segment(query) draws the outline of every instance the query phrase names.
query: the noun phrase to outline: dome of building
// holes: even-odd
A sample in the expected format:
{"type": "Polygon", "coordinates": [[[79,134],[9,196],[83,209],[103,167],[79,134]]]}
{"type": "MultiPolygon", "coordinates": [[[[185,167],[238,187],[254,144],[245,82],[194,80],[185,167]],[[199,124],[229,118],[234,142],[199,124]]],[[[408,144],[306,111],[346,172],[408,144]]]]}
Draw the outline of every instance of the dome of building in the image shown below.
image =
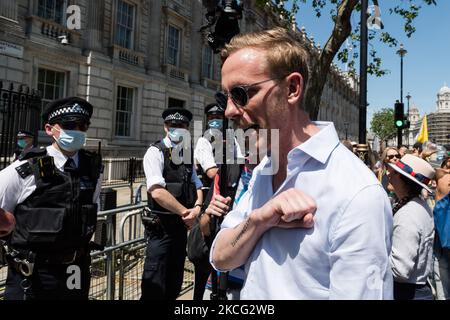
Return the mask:
{"type": "Polygon", "coordinates": [[[445,83],[444,86],[440,89],[439,94],[439,95],[450,94],[450,89],[445,83]]]}

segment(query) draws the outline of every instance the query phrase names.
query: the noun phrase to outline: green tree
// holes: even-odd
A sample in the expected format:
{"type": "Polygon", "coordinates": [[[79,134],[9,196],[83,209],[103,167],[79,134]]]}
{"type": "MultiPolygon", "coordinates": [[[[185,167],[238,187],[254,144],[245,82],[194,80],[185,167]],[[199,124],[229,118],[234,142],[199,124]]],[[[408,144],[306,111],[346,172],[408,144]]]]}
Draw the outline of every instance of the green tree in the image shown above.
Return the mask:
{"type": "MultiPolygon", "coordinates": [[[[351,18],[353,14],[355,20],[359,22],[360,0],[293,0],[289,1],[281,0],[254,0],[257,6],[268,9],[276,13],[287,26],[295,24],[297,13],[302,12],[301,6],[308,6],[316,12],[317,17],[321,16],[323,11],[330,9],[329,14],[334,23],[334,27],[328,40],[311,67],[310,83],[305,96],[305,107],[312,119],[317,119],[322,92],[332,63],[335,57],[344,63],[348,63],[350,69],[352,70],[358,57],[359,35],[360,24],[351,26],[351,18]],[[348,39],[352,42],[352,46],[355,50],[350,51],[341,45],[348,39]]],[[[388,9],[389,14],[398,16],[404,20],[404,32],[410,38],[415,31],[414,21],[418,16],[423,4],[428,5],[436,5],[436,0],[403,0],[399,1],[383,1],[381,5],[388,9]]],[[[373,46],[369,46],[369,60],[367,72],[380,77],[389,71],[382,69],[382,61],[373,46]]],[[[376,38],[383,43],[393,48],[398,47],[398,42],[390,33],[383,31],[369,30],[369,42],[376,38]]],[[[373,4],[378,4],[378,0],[373,0],[373,4]]]]}
{"type": "Polygon", "coordinates": [[[381,141],[386,141],[396,136],[397,130],[394,124],[394,109],[390,108],[383,108],[381,111],[374,113],[371,123],[371,129],[373,133],[379,137],[381,141]]]}

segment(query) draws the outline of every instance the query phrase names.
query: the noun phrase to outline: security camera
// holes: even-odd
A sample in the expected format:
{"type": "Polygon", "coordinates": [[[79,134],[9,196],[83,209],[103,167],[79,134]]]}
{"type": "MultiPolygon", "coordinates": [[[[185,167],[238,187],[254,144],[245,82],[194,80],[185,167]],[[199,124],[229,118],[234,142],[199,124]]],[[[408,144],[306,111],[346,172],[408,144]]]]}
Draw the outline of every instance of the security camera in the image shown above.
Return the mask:
{"type": "Polygon", "coordinates": [[[63,36],[58,36],[58,40],[59,38],[62,45],[68,45],[69,43],[69,39],[68,41],[67,35],[61,35],[63,36]]]}

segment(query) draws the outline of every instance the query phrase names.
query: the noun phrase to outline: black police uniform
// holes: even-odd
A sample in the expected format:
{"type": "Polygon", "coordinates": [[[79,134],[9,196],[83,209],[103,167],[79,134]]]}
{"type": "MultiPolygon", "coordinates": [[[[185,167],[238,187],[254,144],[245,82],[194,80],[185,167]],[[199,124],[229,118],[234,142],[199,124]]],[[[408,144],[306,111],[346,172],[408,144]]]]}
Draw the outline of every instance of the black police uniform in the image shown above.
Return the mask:
{"type": "MultiPolygon", "coordinates": [[[[82,149],[78,151],[79,165],[77,169],[69,160],[62,173],[54,164],[53,157],[47,154],[47,150],[34,148],[19,160],[27,160],[15,169],[22,179],[34,175],[36,188],[22,203],[18,203],[14,211],[16,222],[15,229],[7,240],[8,248],[7,260],[8,264],[8,274],[6,284],[5,298],[11,300],[34,299],[87,299],[90,285],[90,265],[89,242],[95,231],[97,216],[97,205],[94,201],[94,194],[101,171],[101,156],[82,149]],[[80,279],[70,278],[74,276],[80,279]]],[[[51,124],[82,119],[88,122],[92,112],[92,107],[87,101],[77,98],[66,98],[49,103],[43,119],[51,124]]]]}
{"type": "MultiPolygon", "coordinates": [[[[174,300],[178,297],[182,286],[186,253],[187,229],[182,219],[179,215],[169,212],[155,201],[148,192],[148,205],[151,212],[144,217],[145,233],[147,241],[147,248],[141,287],[142,291],[141,300],[174,300]]],[[[176,200],[187,208],[192,208],[196,200],[196,188],[191,179],[193,173],[192,164],[175,164],[171,158],[171,148],[167,147],[161,140],[152,145],[160,150],[164,157],[164,165],[163,174],[168,192],[174,196],[176,200]]],[[[172,108],[164,111],[163,116],[164,121],[174,121],[189,122],[192,118],[192,114],[186,109],[172,108]]]]}

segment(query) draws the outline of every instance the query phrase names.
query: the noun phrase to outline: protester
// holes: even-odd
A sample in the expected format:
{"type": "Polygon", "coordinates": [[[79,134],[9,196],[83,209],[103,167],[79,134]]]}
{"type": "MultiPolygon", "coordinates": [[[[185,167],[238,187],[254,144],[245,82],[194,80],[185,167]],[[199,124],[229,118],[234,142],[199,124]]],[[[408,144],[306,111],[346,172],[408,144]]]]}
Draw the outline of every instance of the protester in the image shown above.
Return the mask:
{"type": "Polygon", "coordinates": [[[429,181],[434,178],[435,172],[431,165],[424,160],[412,155],[405,155],[395,164],[389,164],[388,171],[388,176],[398,200],[393,207],[394,223],[391,254],[390,259],[394,277],[394,300],[429,300],[433,299],[431,288],[428,281],[432,266],[432,250],[434,235],[434,227],[432,211],[426,202],[420,195],[423,188],[431,192],[428,186],[429,181]]]}
{"type": "Polygon", "coordinates": [[[433,277],[436,295],[436,299],[441,300],[450,299],[450,250],[449,243],[444,243],[449,239],[450,215],[450,168],[446,168],[446,164],[449,163],[448,158],[442,162],[441,167],[436,169],[436,187],[435,204],[433,214],[436,228],[434,245],[433,250],[433,277]]]}
{"type": "Polygon", "coordinates": [[[381,183],[386,192],[391,200],[391,201],[395,198],[395,194],[393,192],[393,188],[389,181],[387,174],[387,169],[389,163],[395,164],[401,157],[399,152],[398,152],[397,148],[393,147],[387,147],[383,152],[381,157],[382,165],[378,173],[378,179],[381,183]]]}
{"type": "Polygon", "coordinates": [[[255,169],[239,210],[233,210],[225,218],[211,250],[211,261],[216,270],[225,271],[245,264],[246,278],[241,294],[241,299],[392,299],[392,277],[388,259],[391,246],[392,214],[389,200],[376,178],[367,167],[342,144],[332,123],[310,121],[302,103],[304,92],[308,79],[308,56],[306,50],[283,28],[268,30],[235,36],[222,54],[222,85],[227,102],[226,115],[240,128],[254,128],[260,137],[263,129],[269,129],[268,137],[257,139],[257,148],[267,143],[267,149],[272,150],[273,144],[278,144],[278,153],[270,153],[255,169]],[[276,135],[269,130],[278,129],[279,141],[272,141],[276,135]]]}

